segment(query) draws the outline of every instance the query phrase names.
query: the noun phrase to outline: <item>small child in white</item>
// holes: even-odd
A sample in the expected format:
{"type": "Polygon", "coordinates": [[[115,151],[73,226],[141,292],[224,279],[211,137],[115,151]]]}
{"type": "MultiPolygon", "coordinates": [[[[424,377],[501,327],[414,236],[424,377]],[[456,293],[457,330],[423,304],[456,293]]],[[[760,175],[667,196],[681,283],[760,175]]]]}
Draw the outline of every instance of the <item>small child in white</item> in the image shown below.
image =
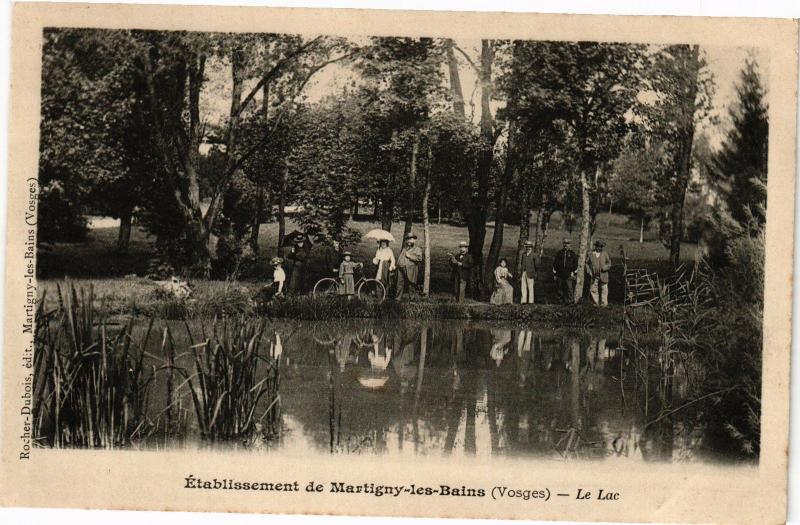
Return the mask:
{"type": "Polygon", "coordinates": [[[283,296],[283,290],[286,279],[286,274],[282,267],[283,260],[279,257],[274,257],[271,261],[273,268],[273,285],[276,289],[275,296],[283,296]]]}

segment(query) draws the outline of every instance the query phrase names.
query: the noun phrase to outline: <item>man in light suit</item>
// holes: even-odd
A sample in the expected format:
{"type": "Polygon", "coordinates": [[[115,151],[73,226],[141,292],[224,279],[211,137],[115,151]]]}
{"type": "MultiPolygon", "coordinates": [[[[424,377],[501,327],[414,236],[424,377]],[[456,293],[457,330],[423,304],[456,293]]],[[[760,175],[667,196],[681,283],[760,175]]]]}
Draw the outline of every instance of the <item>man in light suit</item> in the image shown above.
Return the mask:
{"type": "Polygon", "coordinates": [[[528,240],[524,242],[525,249],[521,258],[521,275],[520,279],[521,295],[521,304],[534,304],[534,281],[536,273],[536,255],[533,250],[534,244],[528,240]]]}
{"type": "Polygon", "coordinates": [[[595,241],[593,252],[588,257],[586,263],[586,271],[587,275],[590,280],[590,293],[593,300],[594,304],[603,307],[608,306],[608,294],[609,272],[612,264],[609,254],[604,250],[605,244],[602,240],[595,241]]]}

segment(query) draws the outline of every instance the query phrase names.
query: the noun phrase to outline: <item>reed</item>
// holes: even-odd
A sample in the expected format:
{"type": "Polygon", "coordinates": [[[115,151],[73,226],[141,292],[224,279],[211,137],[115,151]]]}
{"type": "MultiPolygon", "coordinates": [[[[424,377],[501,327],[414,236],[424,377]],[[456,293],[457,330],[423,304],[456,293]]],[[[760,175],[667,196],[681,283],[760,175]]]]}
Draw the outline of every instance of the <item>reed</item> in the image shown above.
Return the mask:
{"type": "Polygon", "coordinates": [[[64,292],[59,284],[56,288],[57,301],[40,300],[36,315],[34,366],[33,434],[38,446],[94,448],[118,448],[161,431],[169,435],[184,429],[182,402],[190,397],[202,436],[209,440],[251,439],[258,428],[265,439],[275,437],[279,424],[279,355],[267,334],[265,321],[249,317],[215,319],[210,325],[210,333],[194,334],[184,320],[188,339],[177,345],[168,324],[163,328],[160,346],[154,342],[155,352],[148,347],[156,320],[150,318],[143,336],[134,341],[134,332],[141,323],[130,311],[124,324],[114,326],[101,312],[107,311],[96,299],[93,287],[77,289],[69,283],[64,292]],[[166,383],[165,407],[154,415],[148,413],[152,388],[157,380],[166,383]]]}
{"type": "MultiPolygon", "coordinates": [[[[40,301],[36,316],[34,371],[34,388],[33,431],[37,444],[55,447],[90,447],[113,448],[126,445],[133,439],[147,430],[146,410],[149,391],[156,371],[145,366],[143,347],[134,348],[132,336],[134,317],[120,328],[108,324],[105,319],[96,317],[93,286],[79,291],[70,285],[65,293],[57,286],[58,308],[45,312],[45,301],[40,301]]],[[[152,322],[143,341],[146,346],[152,322]]]]}
{"type": "MultiPolygon", "coordinates": [[[[200,432],[205,439],[213,440],[250,439],[258,427],[266,420],[270,428],[278,422],[279,357],[266,338],[266,323],[260,319],[242,317],[215,319],[211,326],[210,334],[202,333],[203,340],[197,342],[188,324],[185,325],[190,342],[193,369],[182,367],[174,367],[184,378],[183,384],[188,385],[200,432]]],[[[166,344],[174,344],[171,332],[167,329],[166,344]]],[[[172,350],[167,350],[167,355],[171,355],[172,350]]]]}

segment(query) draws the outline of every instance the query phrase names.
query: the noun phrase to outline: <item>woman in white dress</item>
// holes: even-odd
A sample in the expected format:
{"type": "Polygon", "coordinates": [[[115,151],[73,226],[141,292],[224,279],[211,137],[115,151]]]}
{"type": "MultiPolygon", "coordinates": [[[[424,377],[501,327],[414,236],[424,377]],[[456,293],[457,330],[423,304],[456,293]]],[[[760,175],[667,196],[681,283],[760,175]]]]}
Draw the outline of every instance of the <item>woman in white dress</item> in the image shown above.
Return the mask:
{"type": "Polygon", "coordinates": [[[394,255],[389,245],[389,240],[381,240],[377,242],[379,246],[373,259],[373,264],[377,265],[376,279],[381,281],[388,291],[389,285],[389,272],[395,271],[396,263],[394,255]]]}
{"type": "Polygon", "coordinates": [[[513,304],[513,288],[509,282],[509,280],[512,276],[508,269],[506,259],[502,258],[494,272],[495,282],[495,289],[490,300],[491,304],[501,305],[504,304],[513,304]]]}

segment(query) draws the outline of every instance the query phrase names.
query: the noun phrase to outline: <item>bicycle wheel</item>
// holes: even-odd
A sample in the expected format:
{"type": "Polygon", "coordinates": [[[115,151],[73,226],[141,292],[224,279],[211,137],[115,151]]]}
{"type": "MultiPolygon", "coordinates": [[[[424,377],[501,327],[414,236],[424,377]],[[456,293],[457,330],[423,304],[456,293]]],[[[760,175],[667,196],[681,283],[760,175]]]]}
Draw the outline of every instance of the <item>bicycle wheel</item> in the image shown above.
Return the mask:
{"type": "Polygon", "coordinates": [[[313,291],[313,296],[316,298],[327,296],[333,296],[338,295],[339,289],[339,284],[337,280],[332,278],[323,278],[318,281],[315,285],[313,291]]]}
{"type": "Polygon", "coordinates": [[[376,301],[379,303],[383,302],[386,296],[386,289],[383,283],[376,279],[365,279],[360,285],[357,292],[359,299],[363,301],[372,300],[376,301]]]}

